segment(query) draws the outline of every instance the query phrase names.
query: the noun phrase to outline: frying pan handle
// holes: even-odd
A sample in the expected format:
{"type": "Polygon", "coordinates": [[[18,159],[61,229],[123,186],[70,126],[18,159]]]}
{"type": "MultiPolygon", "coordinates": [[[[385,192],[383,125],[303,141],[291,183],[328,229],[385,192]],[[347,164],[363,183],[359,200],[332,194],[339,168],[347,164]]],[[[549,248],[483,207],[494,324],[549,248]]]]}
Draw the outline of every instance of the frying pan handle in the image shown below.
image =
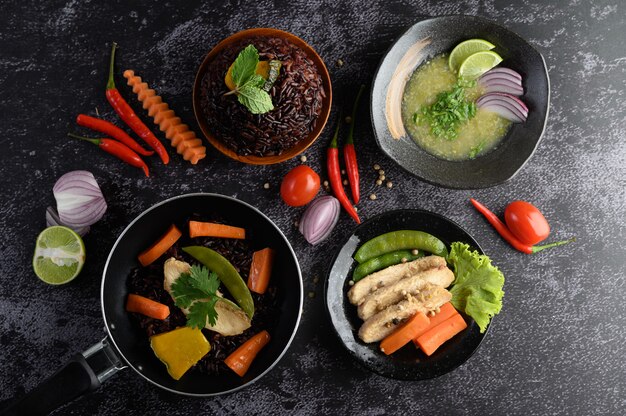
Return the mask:
{"type": "Polygon", "coordinates": [[[12,403],[10,407],[0,412],[3,415],[45,415],[59,407],[86,393],[94,390],[100,387],[101,383],[125,367],[117,354],[110,345],[107,337],[81,354],[74,354],[66,365],[31,391],[25,396],[12,403]]]}

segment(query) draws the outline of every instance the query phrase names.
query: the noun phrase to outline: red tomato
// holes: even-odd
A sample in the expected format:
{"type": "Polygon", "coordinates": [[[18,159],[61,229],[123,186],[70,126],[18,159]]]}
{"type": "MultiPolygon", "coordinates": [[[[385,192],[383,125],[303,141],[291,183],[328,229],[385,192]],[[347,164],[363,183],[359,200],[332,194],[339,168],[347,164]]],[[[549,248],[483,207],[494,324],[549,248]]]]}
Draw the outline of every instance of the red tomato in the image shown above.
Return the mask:
{"type": "Polygon", "coordinates": [[[301,206],[305,205],[315,197],[319,190],[320,186],[320,179],[317,173],[309,167],[305,165],[301,165],[294,168],[285,175],[282,182],[280,192],[282,198],[287,205],[294,206],[301,206]]]}
{"type": "Polygon", "coordinates": [[[513,201],[506,207],[504,215],[506,224],[511,232],[522,242],[531,246],[546,239],[550,232],[550,227],[547,221],[541,212],[533,205],[524,201],[513,201]]]}

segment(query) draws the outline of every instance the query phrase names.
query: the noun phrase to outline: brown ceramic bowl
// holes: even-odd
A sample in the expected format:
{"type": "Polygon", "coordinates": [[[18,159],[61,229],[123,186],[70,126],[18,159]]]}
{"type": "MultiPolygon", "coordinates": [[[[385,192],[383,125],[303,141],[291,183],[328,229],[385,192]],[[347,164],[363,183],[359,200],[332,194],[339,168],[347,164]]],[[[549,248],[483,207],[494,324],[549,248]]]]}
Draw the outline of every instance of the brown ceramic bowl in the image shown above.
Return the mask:
{"type": "Polygon", "coordinates": [[[313,48],[300,38],[290,33],[281,30],[270,28],[254,28],[237,32],[218,43],[205,57],[197,72],[193,88],[193,106],[196,120],[207,140],[218,150],[225,155],[233,159],[247,164],[264,165],[279,163],[295,157],[311,146],[321,133],[326,124],[330,113],[332,101],[332,88],[329,73],[323,61],[313,48]],[[200,92],[202,79],[209,65],[221,51],[242,39],[256,36],[277,37],[286,39],[303,50],[314,63],[321,77],[326,95],[322,102],[322,109],[315,128],[307,137],[279,155],[261,157],[252,155],[241,156],[225,145],[220,139],[211,132],[204,116],[200,103],[200,92]]]}

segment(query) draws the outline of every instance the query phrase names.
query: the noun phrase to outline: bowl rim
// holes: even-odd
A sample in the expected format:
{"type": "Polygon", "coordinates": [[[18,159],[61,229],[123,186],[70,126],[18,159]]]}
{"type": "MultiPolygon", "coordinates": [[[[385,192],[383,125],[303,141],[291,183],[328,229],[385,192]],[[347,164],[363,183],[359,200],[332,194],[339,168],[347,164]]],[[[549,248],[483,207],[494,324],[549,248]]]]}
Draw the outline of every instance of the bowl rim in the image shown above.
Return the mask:
{"type": "MultiPolygon", "coordinates": [[[[372,125],[375,141],[381,152],[406,172],[422,181],[434,186],[450,189],[468,190],[483,189],[503,184],[515,178],[529,161],[535,153],[544,136],[549,116],[551,104],[551,86],[548,68],[544,57],[538,49],[525,39],[515,32],[492,20],[484,17],[475,15],[451,14],[447,15],[425,17],[421,20],[417,21],[400,34],[391,44],[384,53],[378,65],[374,74],[369,96],[370,108],[370,121],[372,125]],[[475,19],[498,27],[516,37],[537,53],[541,60],[547,84],[547,97],[546,112],[538,138],[530,153],[514,172],[508,177],[477,186],[461,186],[426,178],[422,175],[411,171],[409,168],[404,166],[393,157],[383,148],[381,139],[376,128],[374,113],[375,111],[373,103],[374,97],[374,87],[377,82],[381,68],[391,51],[395,47],[399,40],[403,38],[417,26],[426,22],[449,19],[454,18],[475,19]]],[[[462,163],[467,161],[465,160],[455,162],[455,163],[462,163]]]]}
{"type": "Polygon", "coordinates": [[[322,133],[330,116],[332,105],[332,83],[329,71],[324,61],[311,45],[296,35],[283,30],[267,27],[258,27],[241,30],[232,34],[218,42],[204,57],[197,70],[192,88],[192,102],[195,119],[202,133],[208,142],[221,153],[232,159],[243,163],[257,165],[266,165],[280,163],[298,156],[310,147],[322,133]],[[202,79],[208,66],[219,52],[235,41],[253,36],[274,36],[289,40],[304,51],[307,56],[312,59],[322,79],[326,95],[323,101],[329,101],[327,106],[322,105],[321,113],[317,120],[315,129],[307,137],[279,155],[268,156],[240,155],[226,146],[221,140],[211,133],[203,117],[203,113],[200,104],[200,93],[202,79]],[[304,143],[303,148],[298,146],[304,143]]]}

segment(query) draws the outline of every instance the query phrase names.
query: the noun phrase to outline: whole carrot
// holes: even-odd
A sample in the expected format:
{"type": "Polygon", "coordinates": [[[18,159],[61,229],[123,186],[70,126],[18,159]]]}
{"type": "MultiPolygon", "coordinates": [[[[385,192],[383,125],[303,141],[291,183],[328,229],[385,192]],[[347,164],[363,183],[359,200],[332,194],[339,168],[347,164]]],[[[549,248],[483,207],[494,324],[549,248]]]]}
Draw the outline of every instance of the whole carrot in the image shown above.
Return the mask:
{"type": "Polygon", "coordinates": [[[150,156],[155,153],[151,150],[147,150],[140,146],[134,139],[121,129],[113,124],[105,120],[83,114],[79,114],[76,119],[78,125],[100,132],[113,138],[124,144],[140,155],[146,156],[150,156]]]}
{"type": "Polygon", "coordinates": [[[361,222],[353,206],[349,200],[344,190],[341,178],[337,142],[340,124],[341,124],[342,115],[340,114],[339,120],[333,137],[327,151],[327,167],[330,183],[334,194],[348,214],[359,224],[361,222]]]}
{"type": "Polygon", "coordinates": [[[470,201],[477,211],[483,215],[488,221],[505,240],[518,251],[528,254],[532,254],[543,250],[549,248],[566,244],[575,241],[575,238],[539,246],[533,246],[523,243],[516,238],[508,228],[496,215],[483,205],[471,197],[470,201]]]}
{"type": "Polygon", "coordinates": [[[121,95],[117,89],[114,82],[114,60],[117,44],[113,41],[110,63],[110,70],[106,90],[106,95],[107,99],[113,108],[124,122],[152,148],[153,148],[166,165],[169,161],[169,156],[165,148],[151,131],[140,119],[121,95]]]}
{"type": "Polygon", "coordinates": [[[350,124],[349,134],[343,149],[346,170],[350,186],[353,199],[355,206],[360,201],[360,182],[358,166],[353,136],[354,130],[356,113],[361,96],[365,88],[365,85],[361,85],[353,106],[350,124]]]}
{"type": "Polygon", "coordinates": [[[103,150],[132,166],[141,168],[147,177],[149,177],[149,171],[147,166],[140,156],[127,146],[124,144],[108,138],[90,138],[79,136],[68,132],[68,136],[89,142],[98,146],[103,150]]]}

